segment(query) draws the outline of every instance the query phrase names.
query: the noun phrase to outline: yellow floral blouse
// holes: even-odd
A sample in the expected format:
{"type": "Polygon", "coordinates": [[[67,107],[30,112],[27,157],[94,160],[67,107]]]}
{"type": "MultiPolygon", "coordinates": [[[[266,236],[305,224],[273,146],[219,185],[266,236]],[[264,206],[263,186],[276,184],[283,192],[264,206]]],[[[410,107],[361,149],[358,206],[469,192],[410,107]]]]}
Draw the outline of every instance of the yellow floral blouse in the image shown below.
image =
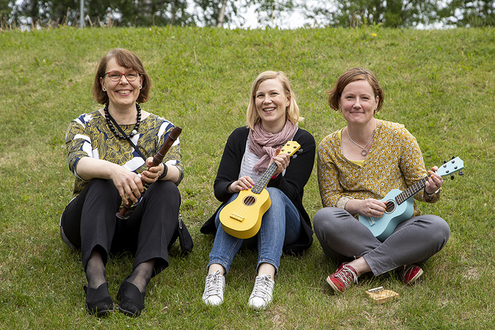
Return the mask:
{"type": "MultiPolygon", "coordinates": [[[[141,173],[147,169],[144,161],[131,146],[128,141],[117,138],[108,127],[105,117],[98,111],[94,111],[88,114],[83,114],[70,122],[66,135],[66,148],[69,167],[76,177],[74,186],[73,197],[77,196],[83,189],[88,182],[79,177],[76,172],[76,165],[82,157],[91,157],[106,160],[122,166],[136,173],[141,173]]],[[[132,137],[132,141],[146,158],[154,156],[159,150],[163,143],[175,126],[164,118],[151,114],[140,123],[138,134],[132,137]]],[[[178,138],[166,154],[163,161],[168,166],[172,165],[177,167],[181,174],[180,178],[182,179],[183,167],[181,160],[180,145],[178,138]]],[[[135,125],[120,125],[125,133],[129,135],[135,125]]]]}
{"type": "MultiPolygon", "coordinates": [[[[370,198],[382,200],[391,189],[398,189],[402,191],[427,176],[421,151],[414,136],[401,124],[378,120],[373,143],[366,158],[360,166],[345,157],[342,152],[340,135],[341,130],[333,133],[324,138],[318,147],[318,157],[317,164],[319,188],[323,206],[344,208],[346,202],[350,199],[366,199],[370,198]]],[[[423,189],[414,196],[415,200],[425,201],[423,189]]],[[[439,194],[435,194],[427,201],[433,203],[439,199],[439,194]]],[[[419,215],[420,211],[415,202],[413,216],[419,215]]]]}

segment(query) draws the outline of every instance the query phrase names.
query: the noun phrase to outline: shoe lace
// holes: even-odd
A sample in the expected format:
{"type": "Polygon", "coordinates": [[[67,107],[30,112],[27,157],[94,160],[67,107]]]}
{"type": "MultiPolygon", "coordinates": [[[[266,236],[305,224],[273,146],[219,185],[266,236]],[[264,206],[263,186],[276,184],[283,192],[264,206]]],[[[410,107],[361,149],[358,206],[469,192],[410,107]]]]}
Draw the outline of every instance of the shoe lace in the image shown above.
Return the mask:
{"type": "Polygon", "coordinates": [[[208,275],[206,279],[205,291],[205,295],[209,297],[215,295],[220,296],[222,289],[222,284],[220,272],[218,269],[216,272],[208,275]]]}
{"type": "Polygon", "coordinates": [[[409,278],[415,270],[419,269],[418,271],[422,269],[417,265],[413,264],[410,265],[404,265],[403,268],[402,273],[401,275],[404,282],[409,282],[413,279],[411,278],[409,278]]]}
{"type": "Polygon", "coordinates": [[[356,285],[358,282],[358,277],[356,273],[351,269],[345,265],[344,265],[340,271],[334,274],[335,279],[336,278],[343,283],[346,288],[350,286],[351,282],[354,282],[356,285]]]}
{"type": "Polygon", "coordinates": [[[264,276],[260,276],[256,277],[255,285],[252,292],[251,299],[257,297],[262,299],[267,302],[267,297],[271,296],[272,285],[271,276],[269,275],[262,275],[264,276]]]}

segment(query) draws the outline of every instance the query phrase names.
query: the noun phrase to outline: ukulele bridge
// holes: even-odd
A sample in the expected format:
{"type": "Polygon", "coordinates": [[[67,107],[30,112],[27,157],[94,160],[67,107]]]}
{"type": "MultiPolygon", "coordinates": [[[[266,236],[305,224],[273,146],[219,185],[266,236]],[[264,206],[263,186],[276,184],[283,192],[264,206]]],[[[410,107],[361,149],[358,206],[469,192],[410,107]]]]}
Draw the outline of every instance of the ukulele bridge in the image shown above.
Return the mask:
{"type": "Polygon", "coordinates": [[[245,218],[241,216],[234,213],[231,213],[230,215],[230,219],[231,218],[240,222],[242,222],[244,219],[245,218]]]}

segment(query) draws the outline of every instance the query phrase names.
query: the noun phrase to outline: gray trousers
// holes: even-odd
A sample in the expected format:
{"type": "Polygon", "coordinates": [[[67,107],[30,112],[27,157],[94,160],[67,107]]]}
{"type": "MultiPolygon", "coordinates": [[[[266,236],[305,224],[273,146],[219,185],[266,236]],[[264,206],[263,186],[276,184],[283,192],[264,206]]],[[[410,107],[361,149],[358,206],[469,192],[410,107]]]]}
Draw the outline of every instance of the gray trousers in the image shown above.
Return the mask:
{"type": "Polygon", "coordinates": [[[434,215],[422,215],[411,218],[399,224],[392,234],[383,242],[374,237],[370,230],[349,213],[341,208],[326,207],[318,211],[314,217],[313,225],[315,233],[326,255],[336,261],[341,262],[349,261],[363,256],[375,276],[381,275],[398,267],[413,264],[420,265],[442,249],[447,242],[450,234],[450,228],[444,219],[434,215]]]}

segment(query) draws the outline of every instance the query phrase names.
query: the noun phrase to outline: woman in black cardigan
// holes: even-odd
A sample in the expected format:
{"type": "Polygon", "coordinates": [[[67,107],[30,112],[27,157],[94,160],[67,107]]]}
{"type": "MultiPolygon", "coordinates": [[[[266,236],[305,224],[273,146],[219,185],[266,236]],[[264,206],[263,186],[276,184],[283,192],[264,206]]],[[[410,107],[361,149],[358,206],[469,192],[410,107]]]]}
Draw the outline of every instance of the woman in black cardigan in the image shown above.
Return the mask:
{"type": "Polygon", "coordinates": [[[254,288],[249,300],[249,306],[255,309],[263,309],[271,302],[274,283],[274,275],[277,273],[282,252],[298,254],[312,245],[312,231],[310,219],[302,204],[304,189],[312,171],[315,155],[315,142],[313,136],[305,130],[298,128],[299,110],[291,85],[283,72],[266,71],[259,75],[253,83],[247,114],[248,127],[237,128],[230,136],[225,147],[214,185],[215,196],[222,204],[212,217],[201,228],[202,233],[215,234],[215,241],[211,252],[203,297],[203,301],[209,305],[218,305],[222,303],[225,284],[224,276],[228,271],[234,257],[239,250],[244,240],[230,235],[223,229],[219,219],[219,213],[224,206],[235,199],[240,191],[251,189],[272,161],[278,166],[267,187],[271,202],[270,208],[264,213],[259,231],[255,237],[258,247],[257,275],[254,288]],[[287,154],[278,152],[289,141],[297,141],[301,146],[301,151],[292,158],[287,154]]]}

